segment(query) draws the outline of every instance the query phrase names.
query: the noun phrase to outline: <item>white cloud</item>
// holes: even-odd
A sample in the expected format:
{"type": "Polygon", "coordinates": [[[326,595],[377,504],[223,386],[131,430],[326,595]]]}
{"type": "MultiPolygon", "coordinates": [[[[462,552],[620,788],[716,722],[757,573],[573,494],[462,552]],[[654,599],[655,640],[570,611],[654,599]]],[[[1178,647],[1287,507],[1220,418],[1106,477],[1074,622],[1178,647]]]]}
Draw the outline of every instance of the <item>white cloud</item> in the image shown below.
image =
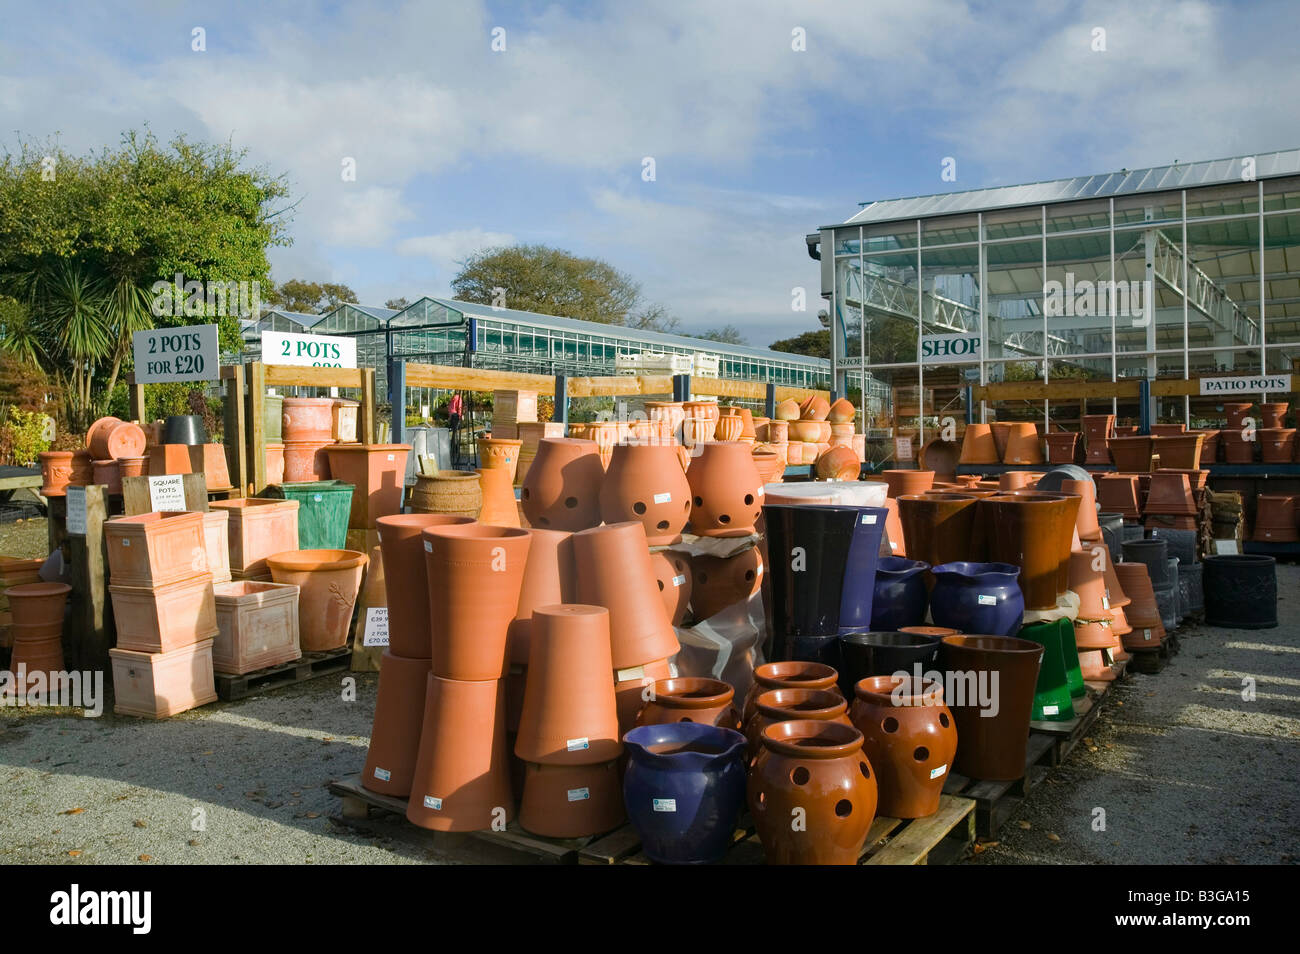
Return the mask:
{"type": "Polygon", "coordinates": [[[397,242],[395,249],[399,255],[417,256],[427,259],[433,266],[433,278],[444,286],[448,285],[460,262],[473,253],[491,247],[514,245],[516,240],[513,234],[474,229],[409,237],[397,242]]]}

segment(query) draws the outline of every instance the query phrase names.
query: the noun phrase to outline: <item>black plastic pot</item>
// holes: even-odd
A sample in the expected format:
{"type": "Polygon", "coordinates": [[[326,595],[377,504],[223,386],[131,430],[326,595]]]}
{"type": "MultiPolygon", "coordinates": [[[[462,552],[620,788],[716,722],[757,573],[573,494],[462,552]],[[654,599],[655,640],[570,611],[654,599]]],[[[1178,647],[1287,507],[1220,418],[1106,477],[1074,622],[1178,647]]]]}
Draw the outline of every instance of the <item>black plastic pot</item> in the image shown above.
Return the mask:
{"type": "Polygon", "coordinates": [[[844,573],[859,514],[858,508],[765,505],[764,509],[769,559],[767,574],[771,588],[771,632],[765,654],[769,661],[792,660],[796,640],[817,637],[834,637],[838,634],[844,573]]]}
{"type": "Polygon", "coordinates": [[[1122,550],[1124,523],[1122,515],[1117,513],[1101,513],[1097,518],[1102,531],[1103,539],[1110,551],[1112,563],[1122,562],[1122,550]]]}
{"type": "Polygon", "coordinates": [[[789,660],[815,662],[825,664],[841,672],[842,664],[841,649],[838,636],[817,636],[815,637],[796,637],[791,642],[789,652],[789,660]]]}
{"type": "Polygon", "coordinates": [[[1152,530],[1152,539],[1162,539],[1166,541],[1168,557],[1176,558],[1182,564],[1188,564],[1196,562],[1197,554],[1198,532],[1193,530],[1186,530],[1158,528],[1152,530]]]}
{"type": "Polygon", "coordinates": [[[208,436],[201,417],[196,415],[178,415],[165,418],[162,436],[162,443],[167,444],[198,445],[208,443],[208,436]]]}
{"type": "Polygon", "coordinates": [[[1094,497],[1095,495],[1095,484],[1093,480],[1093,475],[1083,468],[1075,464],[1063,464],[1055,466],[1041,477],[1036,484],[1036,489],[1040,491],[1059,492],[1064,481],[1069,480],[1087,481],[1094,484],[1094,497]]]}
{"type": "Polygon", "coordinates": [[[1154,588],[1167,587],[1175,581],[1169,574],[1168,561],[1169,557],[1167,541],[1163,539],[1155,539],[1137,539],[1124,542],[1122,549],[1124,562],[1139,562],[1147,565],[1149,577],[1154,588]]]}
{"type": "Polygon", "coordinates": [[[1181,626],[1186,610],[1182,598],[1182,592],[1179,583],[1179,569],[1180,563],[1179,559],[1171,557],[1167,562],[1170,589],[1174,592],[1175,626],[1181,626]]]}
{"type": "Polygon", "coordinates": [[[939,636],[883,631],[843,633],[839,636],[841,660],[840,677],[841,690],[846,692],[846,698],[852,698],[852,691],[857,682],[869,676],[888,675],[901,671],[911,674],[915,664],[920,663],[922,673],[936,671],[941,640],[939,636]]]}
{"type": "Polygon", "coordinates": [[[1203,562],[1203,583],[1206,623],[1212,626],[1247,629],[1272,628],[1278,626],[1276,562],[1270,555],[1208,555],[1203,562]]]}
{"type": "Polygon", "coordinates": [[[1167,632],[1172,633],[1178,627],[1178,603],[1179,589],[1176,583],[1165,586],[1153,587],[1155,597],[1162,624],[1167,632]]]}

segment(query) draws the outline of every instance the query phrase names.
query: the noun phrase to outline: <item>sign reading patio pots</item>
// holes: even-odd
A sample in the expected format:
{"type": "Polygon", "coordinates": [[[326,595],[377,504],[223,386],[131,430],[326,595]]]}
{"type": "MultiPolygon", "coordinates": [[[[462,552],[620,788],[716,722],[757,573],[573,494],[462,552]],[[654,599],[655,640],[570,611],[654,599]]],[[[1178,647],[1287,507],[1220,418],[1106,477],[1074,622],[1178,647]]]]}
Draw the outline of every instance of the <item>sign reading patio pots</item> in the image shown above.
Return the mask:
{"type": "Polygon", "coordinates": [[[1274,393],[1290,393],[1292,389],[1292,374],[1273,374],[1271,375],[1246,375],[1215,377],[1201,377],[1200,382],[1200,395],[1231,395],[1244,394],[1248,395],[1274,393]]]}
{"type": "Polygon", "coordinates": [[[968,333],[933,335],[922,335],[920,345],[920,359],[922,363],[965,363],[979,360],[981,351],[981,334],[977,333],[968,333]]]}
{"type": "Polygon", "coordinates": [[[356,339],[352,337],[263,331],[261,337],[263,362],[270,364],[300,366],[357,368],[356,339]]]}
{"type": "Polygon", "coordinates": [[[220,365],[217,324],[205,324],[155,329],[133,332],[133,345],[135,368],[135,382],[139,384],[168,382],[217,380],[220,375],[220,365]]]}

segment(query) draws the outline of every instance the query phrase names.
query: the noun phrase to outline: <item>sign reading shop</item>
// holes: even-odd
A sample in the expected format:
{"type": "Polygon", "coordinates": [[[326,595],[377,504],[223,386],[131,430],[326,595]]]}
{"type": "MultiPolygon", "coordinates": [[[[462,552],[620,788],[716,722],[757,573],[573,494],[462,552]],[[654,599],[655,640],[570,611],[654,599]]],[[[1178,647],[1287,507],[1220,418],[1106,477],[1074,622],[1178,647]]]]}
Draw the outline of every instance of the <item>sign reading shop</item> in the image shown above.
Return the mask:
{"type": "Polygon", "coordinates": [[[920,358],[922,363],[966,363],[980,361],[981,335],[977,332],[960,334],[924,335],[921,339],[920,358]]]}
{"type": "Polygon", "coordinates": [[[1272,375],[1258,375],[1211,377],[1201,377],[1200,382],[1200,395],[1249,395],[1273,393],[1290,393],[1292,389],[1292,374],[1274,374],[1272,375]]]}

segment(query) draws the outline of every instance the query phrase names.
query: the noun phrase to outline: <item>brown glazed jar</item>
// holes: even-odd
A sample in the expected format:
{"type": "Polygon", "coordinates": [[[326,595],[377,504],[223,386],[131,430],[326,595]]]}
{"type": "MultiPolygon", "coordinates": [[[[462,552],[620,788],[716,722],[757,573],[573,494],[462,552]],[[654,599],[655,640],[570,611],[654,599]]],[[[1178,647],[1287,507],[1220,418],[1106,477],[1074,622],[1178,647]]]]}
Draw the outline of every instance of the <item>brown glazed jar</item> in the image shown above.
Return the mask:
{"type": "Polygon", "coordinates": [[[652,694],[637,718],[636,725],[654,725],[685,721],[734,729],[738,729],[740,725],[739,715],[733,703],[734,689],[728,684],[719,680],[697,677],[659,679],[654,685],[652,694]]]}
{"type": "Polygon", "coordinates": [[[834,722],[798,720],[771,724],[760,733],[761,750],[748,776],[748,802],[768,864],[854,865],[857,860],[876,812],[877,788],[873,770],[862,750],[862,735],[857,729],[834,722]]]}
{"type": "Polygon", "coordinates": [[[878,810],[882,816],[898,818],[917,818],[929,816],[938,810],[940,797],[957,749],[957,732],[951,711],[944,705],[941,684],[891,676],[866,677],[856,685],[851,715],[852,724],[864,735],[863,749],[876,772],[879,800],[878,810]]]}
{"type": "Polygon", "coordinates": [[[833,667],[822,663],[790,660],[767,663],[755,668],[752,683],[742,708],[742,723],[747,724],[757,710],[757,698],[767,690],[793,688],[826,690],[842,695],[837,685],[838,673],[833,667]]]}
{"type": "Polygon", "coordinates": [[[846,725],[852,725],[848,715],[848,704],[840,694],[826,690],[802,689],[777,689],[763,692],[757,697],[754,715],[743,725],[751,760],[756,756],[760,746],[760,736],[763,729],[774,723],[799,720],[831,721],[846,725]]]}
{"type": "Polygon", "coordinates": [[[982,635],[955,635],[943,637],[940,649],[940,667],[959,690],[948,702],[958,729],[960,748],[954,759],[953,771],[972,778],[987,780],[1013,781],[1024,776],[1029,726],[1038,674],[1045,647],[1041,644],[1017,638],[982,635]],[[990,704],[981,706],[981,696],[990,704]],[[963,698],[968,692],[975,698],[963,698]]]}

